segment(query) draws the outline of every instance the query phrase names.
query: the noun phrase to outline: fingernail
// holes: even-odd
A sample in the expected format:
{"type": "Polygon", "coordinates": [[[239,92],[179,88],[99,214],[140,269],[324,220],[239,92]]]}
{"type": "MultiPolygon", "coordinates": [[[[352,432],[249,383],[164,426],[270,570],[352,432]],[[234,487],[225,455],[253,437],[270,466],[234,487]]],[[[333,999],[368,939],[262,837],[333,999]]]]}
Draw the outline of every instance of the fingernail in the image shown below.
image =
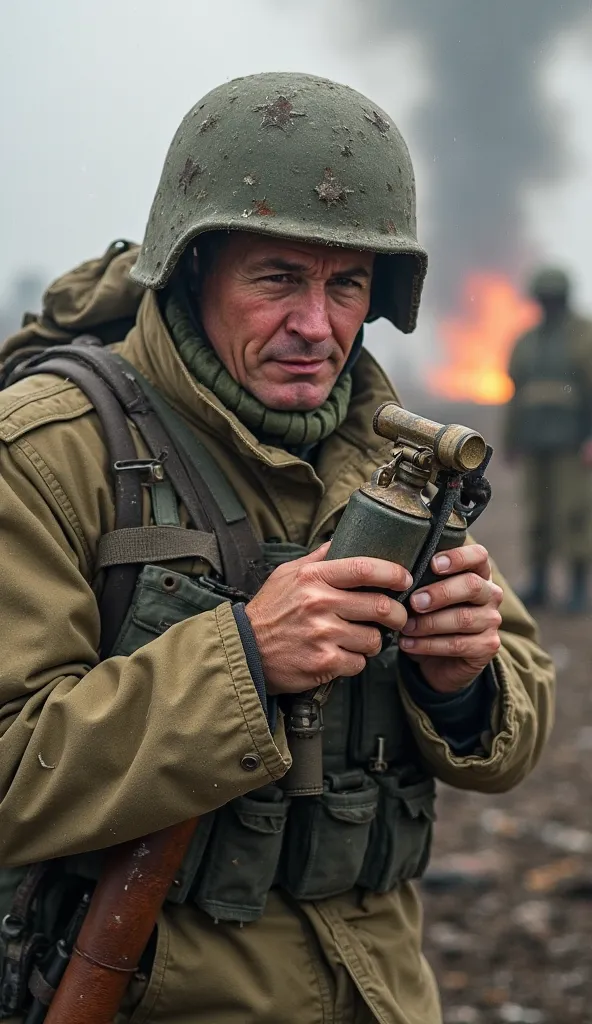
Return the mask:
{"type": "Polygon", "coordinates": [[[442,572],[448,570],[451,566],[451,560],[448,556],[444,555],[439,555],[434,558],[434,565],[435,571],[440,571],[442,572]]]}
{"type": "Polygon", "coordinates": [[[412,575],[408,572],[407,571],[404,580],[404,585],[405,589],[411,587],[413,583],[413,579],[412,575]]]}
{"type": "Polygon", "coordinates": [[[417,620],[413,618],[409,618],[407,621],[403,630],[404,633],[409,633],[415,631],[417,626],[417,620]]]}
{"type": "Polygon", "coordinates": [[[415,640],[412,638],[400,637],[399,646],[405,649],[412,649],[415,645],[415,640]]]}
{"type": "Polygon", "coordinates": [[[412,606],[418,610],[424,610],[428,608],[432,602],[430,595],[427,592],[417,594],[412,597],[412,606]]]}

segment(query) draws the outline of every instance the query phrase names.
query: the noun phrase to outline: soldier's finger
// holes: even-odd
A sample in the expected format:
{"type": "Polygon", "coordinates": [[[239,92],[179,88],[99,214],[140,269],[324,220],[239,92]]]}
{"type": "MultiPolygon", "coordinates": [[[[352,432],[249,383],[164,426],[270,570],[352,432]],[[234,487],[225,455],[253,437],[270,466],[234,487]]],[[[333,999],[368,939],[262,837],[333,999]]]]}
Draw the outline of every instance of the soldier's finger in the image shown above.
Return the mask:
{"type": "Polygon", "coordinates": [[[366,665],[366,657],[362,655],[358,654],[342,649],[340,653],[339,664],[339,670],[333,678],[337,678],[338,676],[353,677],[363,671],[366,665]]]}
{"type": "Polygon", "coordinates": [[[454,549],[440,552],[432,558],[431,565],[433,571],[439,575],[448,575],[471,571],[481,576],[485,579],[491,579],[491,566],[487,549],[481,544],[469,544],[454,549]]]}
{"type": "MultiPolygon", "coordinates": [[[[412,584],[412,577],[404,567],[390,561],[372,557],[359,556],[325,561],[314,567],[314,578],[319,579],[338,589],[354,589],[371,587],[381,591],[403,591],[412,584]]],[[[302,566],[302,572],[312,572],[312,569],[302,566]]]]}
{"type": "Polygon", "coordinates": [[[496,607],[501,602],[502,592],[500,587],[476,573],[472,572],[465,572],[429,586],[418,591],[409,600],[414,611],[422,614],[426,612],[461,604],[484,605],[491,601],[496,607]]]}
{"type": "Polygon", "coordinates": [[[443,635],[456,633],[475,634],[491,629],[498,629],[502,620],[499,611],[489,603],[482,606],[465,604],[431,613],[410,616],[402,631],[406,635],[414,636],[443,635]]]}
{"type": "Polygon", "coordinates": [[[477,635],[455,634],[443,636],[417,637],[400,636],[399,645],[402,650],[417,655],[424,655],[465,659],[471,661],[481,661],[485,666],[497,652],[501,644],[501,640],[497,631],[493,629],[477,635]]]}
{"type": "Polygon", "coordinates": [[[401,630],[407,620],[407,611],[401,603],[380,592],[361,592],[350,591],[339,594],[331,600],[331,610],[343,620],[347,620],[348,628],[350,623],[361,622],[377,623],[393,630],[401,630]]]}
{"type": "Polygon", "coordinates": [[[347,622],[344,629],[338,631],[335,636],[335,641],[342,649],[352,653],[362,654],[368,657],[378,654],[382,647],[382,635],[379,629],[375,627],[358,625],[347,622]]]}

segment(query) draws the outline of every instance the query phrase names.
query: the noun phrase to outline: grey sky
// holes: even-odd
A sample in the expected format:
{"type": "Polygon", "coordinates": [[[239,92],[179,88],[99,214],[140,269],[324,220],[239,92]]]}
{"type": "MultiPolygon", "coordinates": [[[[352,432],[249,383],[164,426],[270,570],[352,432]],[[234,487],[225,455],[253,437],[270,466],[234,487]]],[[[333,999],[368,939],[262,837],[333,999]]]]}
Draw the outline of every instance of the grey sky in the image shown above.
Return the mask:
{"type": "Polygon", "coordinates": [[[4,153],[0,166],[0,212],[3,226],[0,253],[0,283],[13,269],[32,258],[53,272],[104,247],[113,238],[123,234],[140,239],[167,146],[182,115],[204,92],[226,79],[261,70],[300,69],[357,80],[345,59],[332,52],[316,29],[317,16],[295,16],[264,0],[167,0],[101,0],[5,0],[0,48],[0,88],[4,153]]]}
{"type": "MultiPolygon", "coordinates": [[[[417,163],[420,189],[420,228],[429,245],[429,184],[437,169],[418,157],[412,130],[413,106],[433,88],[421,54],[408,37],[391,44],[360,45],[354,21],[347,20],[344,0],[302,0],[290,6],[267,0],[147,0],[1,0],[0,93],[2,156],[0,163],[0,295],[18,269],[35,265],[51,276],[100,251],[116,236],[140,239],[167,146],[182,115],[204,92],[225,79],[262,70],[304,70],[343,80],[370,95],[391,113],[408,137],[417,163]]],[[[574,175],[559,188],[526,196],[542,254],[564,261],[575,272],[582,302],[592,308],[592,261],[589,255],[589,226],[592,220],[592,65],[576,38],[561,40],[552,59],[540,68],[548,94],[557,102],[576,161],[574,175]]],[[[425,334],[431,334],[429,316],[424,318],[416,349],[425,350],[425,334]]]]}

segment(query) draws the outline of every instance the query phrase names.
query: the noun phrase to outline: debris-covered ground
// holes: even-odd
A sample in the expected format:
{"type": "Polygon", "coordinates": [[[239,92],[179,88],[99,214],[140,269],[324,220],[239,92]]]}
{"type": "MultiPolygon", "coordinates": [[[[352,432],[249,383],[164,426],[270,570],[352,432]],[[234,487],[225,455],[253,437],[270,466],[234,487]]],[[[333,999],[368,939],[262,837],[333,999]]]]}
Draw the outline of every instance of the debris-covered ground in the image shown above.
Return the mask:
{"type": "MultiPolygon", "coordinates": [[[[542,760],[532,775],[512,793],[489,797],[460,793],[441,785],[432,874],[423,890],[426,921],[425,950],[441,985],[445,1024],[592,1024],[592,616],[575,618],[548,612],[538,617],[545,646],[552,652],[558,669],[557,722],[542,760]]],[[[508,579],[517,586],[524,580],[524,565],[519,546],[520,513],[517,477],[497,459],[490,475],[495,487],[495,502],[474,532],[488,547],[508,579]]],[[[490,432],[496,426],[493,412],[456,411],[453,417],[490,432]]]]}

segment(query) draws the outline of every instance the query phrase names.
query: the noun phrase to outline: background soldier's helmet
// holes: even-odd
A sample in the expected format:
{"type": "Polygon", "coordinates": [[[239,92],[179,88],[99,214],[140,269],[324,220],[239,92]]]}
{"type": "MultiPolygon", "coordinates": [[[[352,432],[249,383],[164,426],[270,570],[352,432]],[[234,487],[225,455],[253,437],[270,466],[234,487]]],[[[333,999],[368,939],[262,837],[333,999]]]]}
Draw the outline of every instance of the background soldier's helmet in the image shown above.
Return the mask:
{"type": "Polygon", "coordinates": [[[214,89],[187,114],[172,141],[149,217],[146,235],[131,277],[146,288],[159,289],[167,283],[183,251],[196,236],[212,230],[245,230],[271,236],[377,252],[370,319],[385,316],[405,333],[414,330],[427,261],[425,250],[417,243],[414,174],[406,144],[388,115],[363,95],[350,88],[315,76],[287,73],[274,73],[244,77],[214,89]]]}
{"type": "Polygon", "coordinates": [[[531,279],[529,290],[531,295],[536,299],[552,298],[556,297],[561,298],[567,298],[570,291],[570,282],[568,276],[562,269],[554,267],[548,267],[537,270],[531,279]]]}

